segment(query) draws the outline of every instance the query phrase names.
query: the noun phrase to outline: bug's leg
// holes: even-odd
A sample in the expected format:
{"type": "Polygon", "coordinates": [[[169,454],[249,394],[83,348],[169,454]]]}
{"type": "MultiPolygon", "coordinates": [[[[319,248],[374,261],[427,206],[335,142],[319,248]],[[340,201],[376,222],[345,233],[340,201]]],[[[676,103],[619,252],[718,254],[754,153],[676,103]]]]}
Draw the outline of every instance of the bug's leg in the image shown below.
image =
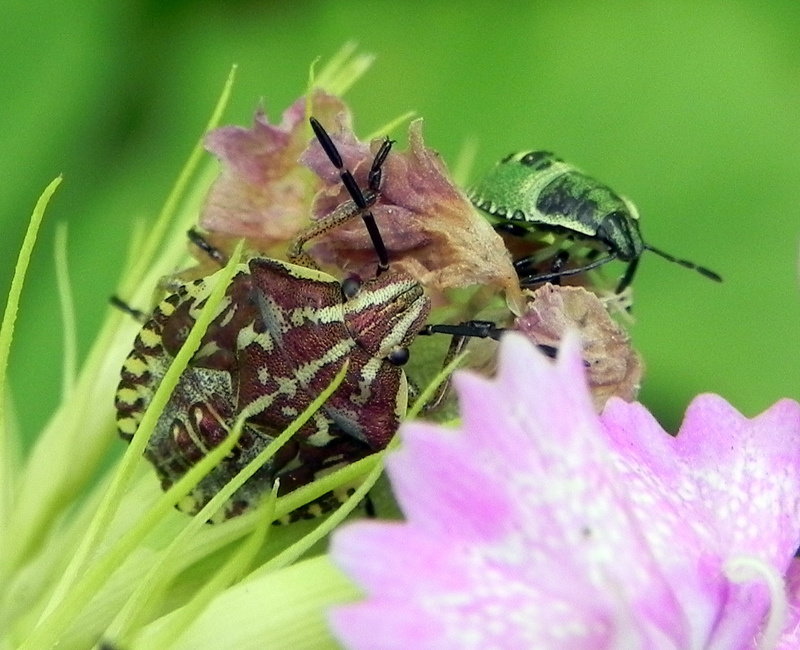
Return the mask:
{"type": "Polygon", "coordinates": [[[497,341],[507,328],[498,327],[492,321],[471,320],[456,324],[428,324],[417,334],[422,335],[445,334],[466,339],[469,338],[491,338],[497,341]]]}
{"type": "Polygon", "coordinates": [[[597,259],[601,252],[602,251],[598,248],[591,248],[587,254],[586,252],[585,259],[586,259],[590,261],[597,259]]]}
{"type": "Polygon", "coordinates": [[[377,519],[377,514],[374,502],[369,491],[365,496],[363,500],[364,509],[366,517],[370,519],[377,519]]]}
{"type": "MultiPolygon", "coordinates": [[[[187,236],[190,242],[221,267],[228,263],[228,258],[222,251],[215,247],[205,239],[204,235],[194,228],[187,231],[187,236]]],[[[108,301],[115,307],[130,315],[141,323],[147,322],[150,317],[149,314],[133,307],[117,296],[111,296],[108,301]]],[[[174,292],[184,283],[175,276],[164,276],[159,282],[159,287],[169,292],[174,292]]]]}
{"type": "Polygon", "coordinates": [[[327,156],[339,173],[340,179],[351,197],[353,204],[340,206],[331,214],[300,233],[293,242],[288,254],[290,261],[307,265],[316,266],[307,254],[302,249],[307,241],[357,216],[361,216],[369,234],[379,260],[378,273],[388,269],[388,253],[384,242],[375,222],[374,216],[369,208],[376,200],[382,177],[382,167],[395,141],[386,138],[374,158],[368,176],[368,191],[366,195],[359,186],[350,170],[345,167],[342,157],[327,131],[314,117],[308,119],[315,134],[327,156]]]}
{"type": "Polygon", "coordinates": [[[353,203],[345,203],[336,208],[333,212],[310,226],[299,233],[292,242],[287,253],[287,257],[292,263],[309,268],[315,269],[319,268],[316,262],[304,249],[305,243],[323,234],[353,218],[359,216],[360,210],[353,203]]]}
{"type": "Polygon", "coordinates": [[[205,239],[204,235],[194,228],[187,230],[187,236],[190,242],[221,267],[225,266],[228,262],[228,258],[222,251],[215,247],[205,239]]]}
{"type": "Polygon", "coordinates": [[[553,281],[553,284],[560,285],[562,276],[561,273],[565,265],[569,258],[569,251],[561,249],[553,258],[550,269],[550,273],[556,276],[553,281]]]}
{"type": "MultiPolygon", "coordinates": [[[[535,270],[535,266],[539,260],[541,251],[536,254],[520,258],[514,262],[514,269],[517,273],[517,277],[523,279],[531,277],[537,277],[535,270]]],[[[556,252],[551,261],[549,275],[553,277],[552,284],[561,284],[562,269],[569,259],[569,251],[562,249],[556,252]]]]}
{"type": "MultiPolygon", "coordinates": [[[[452,338],[447,353],[441,367],[447,366],[463,350],[469,338],[490,338],[497,341],[509,328],[498,327],[490,321],[473,320],[456,325],[437,324],[426,326],[419,335],[444,334],[450,334],[452,338]]],[[[449,392],[451,382],[449,377],[442,382],[424,408],[427,412],[440,406],[449,392]]],[[[550,359],[556,359],[558,352],[558,347],[544,344],[535,344],[539,351],[550,359]]],[[[590,367],[590,363],[584,359],[583,364],[585,369],[590,367]]]]}
{"type": "MultiPolygon", "coordinates": [[[[490,338],[498,341],[508,328],[498,327],[492,321],[472,320],[455,325],[443,324],[429,324],[420,331],[418,335],[447,334],[453,336],[443,363],[443,367],[449,364],[463,349],[469,338],[490,338]]],[[[450,383],[449,379],[441,384],[426,406],[426,410],[430,410],[439,406],[447,394],[450,383]]],[[[555,359],[559,349],[551,345],[535,344],[540,352],[551,359],[555,359]]],[[[591,365],[584,359],[583,364],[586,369],[591,365]]]]}
{"type": "MultiPolygon", "coordinates": [[[[222,251],[215,247],[205,239],[204,235],[194,228],[187,230],[187,236],[190,242],[203,252],[213,261],[221,267],[228,263],[228,258],[222,251]]],[[[134,317],[138,322],[145,323],[149,318],[149,314],[133,307],[117,296],[112,296],[108,299],[112,305],[134,317]]],[[[182,282],[176,280],[175,276],[167,276],[160,279],[159,286],[163,289],[169,291],[174,291],[182,282]]]]}
{"type": "MultiPolygon", "coordinates": [[[[562,248],[562,242],[556,242],[539,249],[532,253],[516,259],[513,264],[518,277],[523,278],[537,275],[537,267],[544,262],[550,260],[552,265],[557,263],[556,258],[564,252],[568,256],[568,252],[562,248]]],[[[564,262],[568,261],[565,258],[564,262]]]]}
{"type": "Polygon", "coordinates": [[[528,256],[514,261],[513,265],[518,277],[522,279],[535,275],[532,257],[528,256]]]}
{"type": "MultiPolygon", "coordinates": [[[[472,320],[455,325],[441,324],[427,325],[418,335],[447,334],[451,336],[451,341],[444,359],[442,366],[447,366],[463,349],[470,338],[490,338],[497,341],[507,329],[497,326],[492,321],[472,320]]],[[[429,410],[438,407],[447,395],[450,384],[449,378],[439,386],[425,408],[429,410]]],[[[551,346],[539,345],[538,348],[546,355],[552,358],[556,357],[557,349],[551,346]]]]}
{"type": "MultiPolygon", "coordinates": [[[[453,354],[446,357],[445,366],[463,349],[463,342],[471,338],[490,338],[494,340],[499,340],[503,334],[510,328],[498,327],[493,321],[471,320],[456,324],[430,324],[425,326],[419,335],[447,334],[461,340],[456,345],[461,345],[453,354]]],[[[557,351],[553,346],[543,345],[536,345],[542,353],[551,358],[555,358],[557,351]]]]}
{"type": "MultiPolygon", "coordinates": [[[[497,328],[495,324],[489,321],[478,321],[474,320],[455,325],[441,324],[429,324],[420,331],[418,335],[448,334],[452,337],[441,367],[447,366],[463,349],[468,339],[473,337],[498,339],[504,328],[497,328]]],[[[426,411],[437,408],[443,401],[449,391],[450,383],[449,377],[440,384],[431,398],[425,406],[426,411]]]]}
{"type": "Polygon", "coordinates": [[[523,287],[528,287],[533,285],[552,281],[556,278],[566,277],[580,274],[598,267],[611,261],[617,258],[617,254],[611,253],[610,254],[596,259],[582,266],[558,271],[557,273],[548,273],[537,275],[522,276],[519,281],[523,287]]]}
{"type": "Polygon", "coordinates": [[[624,274],[615,291],[616,294],[620,294],[631,284],[634,275],[639,263],[639,256],[629,262],[624,274]]]}
{"type": "Polygon", "coordinates": [[[148,314],[131,306],[116,295],[112,295],[109,299],[109,303],[116,308],[133,317],[134,319],[143,324],[148,320],[148,314]]]}

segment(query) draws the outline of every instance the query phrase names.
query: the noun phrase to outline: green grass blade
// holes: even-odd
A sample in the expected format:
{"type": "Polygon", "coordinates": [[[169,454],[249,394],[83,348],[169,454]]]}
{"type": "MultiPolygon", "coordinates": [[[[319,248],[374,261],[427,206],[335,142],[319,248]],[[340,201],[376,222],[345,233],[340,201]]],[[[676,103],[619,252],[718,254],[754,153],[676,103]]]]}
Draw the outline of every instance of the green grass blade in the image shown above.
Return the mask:
{"type": "MultiPolygon", "coordinates": [[[[6,425],[7,372],[9,356],[20,298],[32,252],[45,211],[52,196],[63,179],[60,175],[50,183],[41,194],[35,206],[20,250],[7,300],[0,331],[0,539],[6,539],[10,533],[7,529],[11,507],[10,494],[11,482],[8,477],[5,465],[10,455],[7,451],[11,446],[7,439],[8,431],[6,425]]],[[[0,584],[6,572],[5,564],[0,559],[0,584]]]]}
{"type": "MultiPolygon", "coordinates": [[[[127,604],[125,615],[121,617],[110,632],[110,638],[114,639],[127,636],[141,621],[141,617],[137,617],[137,612],[149,612],[147,603],[152,593],[163,592],[166,585],[158,579],[162,576],[169,576],[169,566],[173,564],[176,554],[180,553],[186,544],[242,485],[250,478],[303,426],[324,403],[342,382],[347,372],[349,364],[345,363],[326,389],[274,440],[228,482],[187,524],[172,542],[149,572],[143,583],[143,587],[137,590],[127,604]]],[[[238,418],[234,430],[237,439],[249,414],[244,412],[238,418]]]]}
{"type": "Polygon", "coordinates": [[[83,570],[88,559],[114,514],[116,505],[130,481],[158,418],[192,355],[196,351],[220,301],[237,267],[242,244],[240,243],[226,266],[220,274],[206,304],[201,311],[186,341],[168,369],[139,425],[139,429],[131,442],[91,523],[84,538],[54,591],[37,627],[25,645],[32,648],[55,642],[62,631],[68,626],[70,619],[91,596],[96,591],[72,589],[72,585],[83,570]]]}

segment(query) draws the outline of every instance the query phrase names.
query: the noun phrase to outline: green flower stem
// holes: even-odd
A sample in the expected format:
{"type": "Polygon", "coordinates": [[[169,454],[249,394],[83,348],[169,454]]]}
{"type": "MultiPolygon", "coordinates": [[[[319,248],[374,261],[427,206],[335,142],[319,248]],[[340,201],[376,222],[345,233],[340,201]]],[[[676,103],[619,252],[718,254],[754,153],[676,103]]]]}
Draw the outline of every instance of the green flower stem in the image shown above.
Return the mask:
{"type": "MultiPolygon", "coordinates": [[[[324,616],[328,607],[358,599],[360,591],[323,555],[296,564],[279,571],[271,572],[257,580],[249,579],[231,587],[214,599],[183,635],[170,646],[171,650],[194,650],[198,648],[235,648],[239,649],[274,648],[339,648],[331,636],[324,616]]],[[[180,614],[177,610],[146,627],[138,639],[137,648],[161,647],[151,641],[159,638],[160,629],[170,624],[171,618],[180,614]]]]}
{"type": "MultiPolygon", "coordinates": [[[[241,579],[265,541],[271,529],[271,524],[275,516],[275,506],[278,484],[276,483],[272,492],[257,512],[258,519],[257,525],[251,534],[240,546],[222,568],[206,581],[187,604],[174,611],[168,618],[164,625],[157,627],[153,636],[148,639],[146,643],[139,643],[135,638],[123,643],[125,647],[160,648],[167,648],[184,632],[218,594],[226,588],[241,579]]],[[[109,638],[114,638],[109,629],[109,638]]]]}
{"type": "Polygon", "coordinates": [[[71,395],[75,384],[77,373],[77,331],[74,305],[69,276],[69,271],[67,257],[67,223],[59,223],[56,228],[54,251],[55,270],[57,282],[62,324],[63,340],[62,398],[62,402],[67,401],[71,395]]]}
{"type": "MultiPolygon", "coordinates": [[[[47,533],[50,523],[92,477],[89,471],[80,471],[80,467],[95,468],[113,440],[111,436],[86,438],[86,432],[107,432],[114,428],[113,413],[96,407],[100,403],[108,403],[107,378],[116,377],[122,360],[111,353],[126,334],[120,323],[123,316],[118,310],[113,310],[94,342],[74,390],[72,399],[61,404],[39,437],[21,475],[21,483],[15,493],[14,509],[0,520],[15,535],[3,535],[7,542],[0,557],[0,581],[12,567],[21,565],[36,552],[47,533]],[[76,449],[80,449],[81,464],[77,470],[66,460],[74,456],[76,449]],[[65,460],[55,466],[50,460],[55,457],[65,460]]],[[[151,300],[148,287],[156,287],[158,279],[173,268],[177,258],[185,254],[185,240],[177,236],[156,259],[157,247],[177,207],[184,199],[188,182],[195,172],[202,153],[201,138],[189,157],[159,215],[158,224],[148,231],[150,235],[144,244],[131,250],[129,259],[134,261],[121,283],[118,293],[128,298],[132,295],[146,304],[151,300]]],[[[234,76],[232,69],[209,121],[210,128],[216,125],[227,102],[234,76]]],[[[14,485],[0,474],[2,486],[14,485]]],[[[3,449],[4,434],[0,432],[0,453],[3,449]]],[[[13,287],[8,299],[18,301],[18,291],[14,299],[13,287]]],[[[203,187],[196,187],[195,193],[202,193],[203,187]]],[[[193,219],[195,215],[187,213],[187,219],[193,219]]],[[[4,504],[0,502],[0,516],[4,504]]],[[[4,452],[0,458],[8,458],[4,452]]]]}
{"type": "Polygon", "coordinates": [[[9,527],[15,534],[9,537],[0,561],[11,567],[21,565],[37,551],[52,522],[92,476],[81,468],[95,468],[111,442],[111,437],[104,435],[102,439],[86,436],[86,432],[107,432],[114,429],[113,413],[96,407],[109,399],[105,379],[117,375],[120,361],[109,355],[109,350],[119,335],[119,325],[115,319],[110,319],[104,325],[94,342],[74,390],[72,399],[61,404],[39,437],[25,465],[9,527]],[[76,450],[80,450],[80,465],[74,465],[68,461],[76,456],[76,450]],[[53,464],[52,458],[60,459],[59,463],[53,464]]]}
{"type": "MultiPolygon", "coordinates": [[[[307,487],[313,486],[324,493],[330,490],[324,490],[325,486],[336,487],[352,483],[359,476],[363,473],[365,468],[372,466],[372,468],[350,498],[313,530],[270,560],[265,563],[258,569],[252,573],[248,580],[268,573],[287,566],[295,561],[342,522],[364,498],[380,476],[383,470],[382,460],[385,454],[384,450],[340,469],[307,487]]],[[[307,498],[297,494],[301,490],[297,490],[288,496],[293,497],[307,498]]]]}
{"type": "Polygon", "coordinates": [[[357,46],[355,42],[347,42],[326,64],[317,76],[315,73],[315,67],[312,63],[309,72],[309,80],[306,92],[307,97],[311,95],[311,91],[314,87],[323,88],[328,92],[335,95],[343,95],[365,72],[372,64],[375,57],[370,54],[362,54],[354,56],[357,46]]]}
{"type": "Polygon", "coordinates": [[[449,381],[452,374],[459,366],[470,352],[466,350],[456,356],[437,373],[420,394],[414,403],[407,412],[404,419],[408,420],[417,418],[424,408],[427,403],[433,398],[439,388],[444,382],[449,381]]]}
{"type": "Polygon", "coordinates": [[[367,136],[364,140],[369,141],[373,139],[383,137],[392,132],[393,130],[406,123],[416,116],[416,111],[412,110],[400,115],[389,122],[383,125],[367,136]]]}
{"type": "MultiPolygon", "coordinates": [[[[199,462],[152,506],[105,554],[85,567],[81,575],[68,583],[64,579],[59,583],[46,611],[31,634],[20,647],[20,650],[35,649],[55,645],[82,609],[88,604],[124,561],[143,541],[173,507],[176,501],[185,496],[200,479],[212,470],[231,451],[237,440],[235,435],[230,435],[199,462]],[[64,596],[58,602],[54,602],[55,596],[64,591],[64,596]]],[[[72,562],[68,568],[75,567],[72,562]]],[[[98,520],[96,516],[92,523],[98,520]]]]}

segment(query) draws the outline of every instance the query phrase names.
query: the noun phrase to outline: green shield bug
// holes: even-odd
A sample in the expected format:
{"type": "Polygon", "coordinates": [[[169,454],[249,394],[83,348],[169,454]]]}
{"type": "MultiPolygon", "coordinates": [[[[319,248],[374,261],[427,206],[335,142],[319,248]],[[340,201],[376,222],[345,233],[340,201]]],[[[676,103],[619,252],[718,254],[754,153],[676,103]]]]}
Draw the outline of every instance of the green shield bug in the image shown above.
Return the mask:
{"type": "MultiPolygon", "coordinates": [[[[476,207],[485,213],[497,230],[516,236],[535,238],[550,234],[559,235],[571,241],[580,241],[592,249],[581,265],[570,268],[562,268],[568,256],[563,249],[554,256],[550,273],[536,274],[532,268],[538,257],[531,255],[514,261],[522,284],[527,286],[582,273],[616,259],[627,263],[627,268],[616,289],[620,293],[631,283],[642,253],[648,250],[670,261],[695,270],[714,281],[722,281],[717,273],[687,260],[679,259],[646,243],[641,237],[638,211],[632,202],[553,154],[545,151],[527,151],[508,155],[468,191],[469,198],[476,207]]],[[[551,258],[554,251],[547,249],[551,258]]]]}

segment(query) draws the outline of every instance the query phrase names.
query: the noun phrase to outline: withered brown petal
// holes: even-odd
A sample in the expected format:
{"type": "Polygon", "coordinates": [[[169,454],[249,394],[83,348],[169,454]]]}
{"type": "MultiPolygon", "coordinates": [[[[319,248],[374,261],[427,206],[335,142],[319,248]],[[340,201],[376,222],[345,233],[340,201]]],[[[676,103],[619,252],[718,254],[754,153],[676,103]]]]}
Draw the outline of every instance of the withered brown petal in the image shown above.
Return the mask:
{"type": "Polygon", "coordinates": [[[546,284],[530,294],[526,310],[515,322],[514,328],[524,333],[536,344],[557,348],[566,331],[571,328],[579,332],[583,345],[583,358],[588,365],[587,375],[595,406],[600,411],[611,396],[615,395],[627,401],[635,400],[644,371],[642,359],[633,348],[628,334],[610,315],[597,295],[581,287],[546,284]]]}
{"type": "MultiPolygon", "coordinates": [[[[297,160],[312,136],[305,118],[307,99],[301,96],[284,112],[280,125],[271,125],[262,107],[257,110],[251,127],[225,126],[212,131],[206,136],[205,147],[220,160],[222,167],[220,174],[210,188],[199,221],[201,227],[223,238],[245,238],[250,248],[265,254],[284,257],[287,245],[310,221],[310,201],[320,185],[297,160]]],[[[313,113],[328,119],[335,115],[350,116],[347,107],[338,97],[314,90],[310,102],[313,113]]]]}

